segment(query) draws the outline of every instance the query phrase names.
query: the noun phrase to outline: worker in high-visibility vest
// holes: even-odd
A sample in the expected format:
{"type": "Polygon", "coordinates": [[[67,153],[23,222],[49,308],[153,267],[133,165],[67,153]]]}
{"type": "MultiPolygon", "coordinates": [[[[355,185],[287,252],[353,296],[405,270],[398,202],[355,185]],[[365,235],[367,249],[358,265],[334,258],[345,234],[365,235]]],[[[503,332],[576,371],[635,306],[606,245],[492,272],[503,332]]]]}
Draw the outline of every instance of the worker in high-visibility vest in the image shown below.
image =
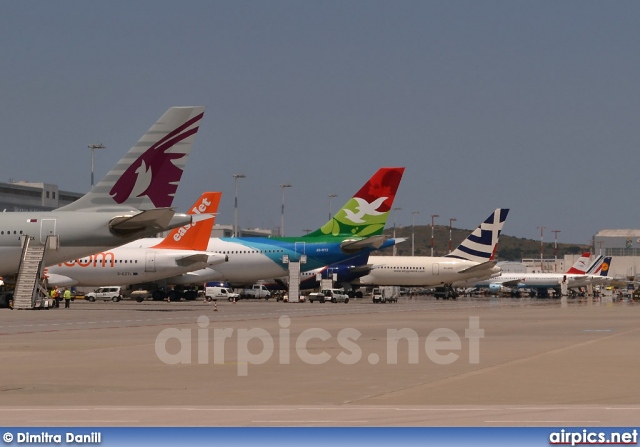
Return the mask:
{"type": "Polygon", "coordinates": [[[71,295],[71,291],[67,288],[65,288],[63,295],[63,296],[65,303],[65,308],[69,308],[70,307],[71,295]]]}
{"type": "Polygon", "coordinates": [[[49,294],[51,299],[51,307],[55,307],[56,299],[56,289],[54,288],[52,288],[49,294]]]}

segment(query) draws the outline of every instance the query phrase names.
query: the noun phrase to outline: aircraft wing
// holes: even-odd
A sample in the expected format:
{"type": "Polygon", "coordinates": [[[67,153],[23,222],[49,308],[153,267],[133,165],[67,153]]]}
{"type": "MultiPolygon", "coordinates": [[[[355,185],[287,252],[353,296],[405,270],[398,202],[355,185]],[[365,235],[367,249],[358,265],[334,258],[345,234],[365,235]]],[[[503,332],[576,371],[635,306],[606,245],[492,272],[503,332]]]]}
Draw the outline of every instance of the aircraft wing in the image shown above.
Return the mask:
{"type": "Polygon", "coordinates": [[[478,272],[486,270],[490,270],[492,268],[497,264],[496,261],[488,261],[481,263],[464,269],[459,271],[458,273],[471,273],[478,272]]]}

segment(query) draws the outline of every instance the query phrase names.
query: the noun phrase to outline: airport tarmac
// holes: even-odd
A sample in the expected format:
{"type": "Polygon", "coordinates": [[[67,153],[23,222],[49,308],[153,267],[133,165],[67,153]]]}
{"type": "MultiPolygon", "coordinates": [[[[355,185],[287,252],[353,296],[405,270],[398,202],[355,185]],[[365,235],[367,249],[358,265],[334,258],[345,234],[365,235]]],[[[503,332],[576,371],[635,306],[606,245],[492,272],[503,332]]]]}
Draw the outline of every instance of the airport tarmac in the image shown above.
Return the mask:
{"type": "Polygon", "coordinates": [[[640,305],[627,302],[595,302],[588,300],[548,300],[474,297],[445,302],[424,296],[416,299],[401,298],[397,304],[374,304],[362,298],[347,303],[287,303],[268,301],[219,302],[215,305],[202,302],[73,302],[70,309],[27,311],[0,309],[0,356],[4,379],[0,388],[0,416],[5,426],[504,426],[633,426],[640,420],[640,388],[637,376],[639,368],[640,305]]]}

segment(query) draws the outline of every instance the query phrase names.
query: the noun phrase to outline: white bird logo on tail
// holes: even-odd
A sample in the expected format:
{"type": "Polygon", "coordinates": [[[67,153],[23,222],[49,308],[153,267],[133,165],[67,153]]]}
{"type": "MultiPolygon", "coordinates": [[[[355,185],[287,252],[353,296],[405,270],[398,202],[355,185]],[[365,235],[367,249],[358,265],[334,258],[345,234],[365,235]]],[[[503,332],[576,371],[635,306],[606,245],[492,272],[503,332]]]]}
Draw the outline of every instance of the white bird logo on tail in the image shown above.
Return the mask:
{"type": "Polygon", "coordinates": [[[355,223],[363,223],[366,221],[362,219],[365,215],[376,216],[384,214],[385,213],[377,211],[377,210],[388,197],[381,197],[370,203],[365,200],[361,198],[355,198],[358,204],[355,208],[359,212],[355,213],[351,210],[345,209],[346,218],[355,223]]]}

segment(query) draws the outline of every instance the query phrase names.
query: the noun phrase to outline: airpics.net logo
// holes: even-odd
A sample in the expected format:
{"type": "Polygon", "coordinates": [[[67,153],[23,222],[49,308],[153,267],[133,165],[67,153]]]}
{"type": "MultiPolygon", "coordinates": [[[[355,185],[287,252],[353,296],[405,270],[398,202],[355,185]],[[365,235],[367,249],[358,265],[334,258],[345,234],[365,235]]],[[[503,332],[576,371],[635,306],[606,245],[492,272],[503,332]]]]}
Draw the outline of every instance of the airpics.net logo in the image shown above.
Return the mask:
{"type": "Polygon", "coordinates": [[[379,365],[382,359],[388,365],[398,364],[400,351],[408,364],[417,364],[421,361],[428,361],[440,365],[449,365],[462,359],[459,353],[467,344],[469,364],[478,364],[480,360],[480,341],[484,336],[484,329],[480,329],[480,320],[478,316],[470,317],[462,338],[454,329],[438,328],[421,337],[418,332],[410,328],[387,329],[385,344],[376,343],[385,353],[370,352],[366,357],[359,343],[362,334],[357,328],[345,328],[334,334],[322,328],[315,327],[303,330],[294,338],[291,333],[291,317],[284,315],[277,320],[279,327],[275,336],[264,328],[229,328],[211,327],[208,316],[202,315],[197,318],[198,329],[165,328],[157,336],[155,342],[155,352],[160,361],[168,365],[187,364],[212,365],[223,365],[229,362],[237,363],[237,376],[248,376],[250,365],[262,365],[275,358],[279,365],[291,365],[293,354],[307,365],[323,365],[333,360],[345,365],[353,365],[365,361],[372,365],[379,365]],[[338,353],[333,355],[315,345],[319,342],[337,342],[338,353]],[[235,353],[229,353],[225,350],[235,348],[235,353]]]}

